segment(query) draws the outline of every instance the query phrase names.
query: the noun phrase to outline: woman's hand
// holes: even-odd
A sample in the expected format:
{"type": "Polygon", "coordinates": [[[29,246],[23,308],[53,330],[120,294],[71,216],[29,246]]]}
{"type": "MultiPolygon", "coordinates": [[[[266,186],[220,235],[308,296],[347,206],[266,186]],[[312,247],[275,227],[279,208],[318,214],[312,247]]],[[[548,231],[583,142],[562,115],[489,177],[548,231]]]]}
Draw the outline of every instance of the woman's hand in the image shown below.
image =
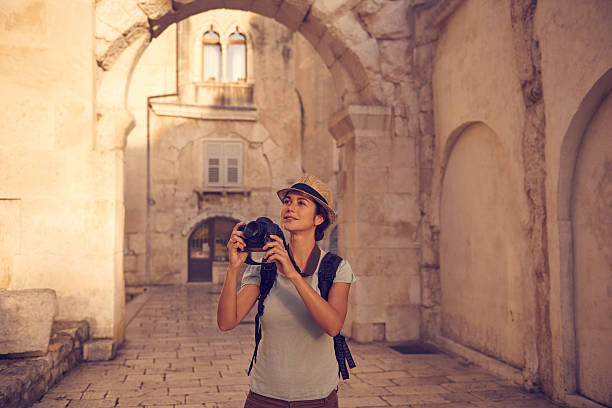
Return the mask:
{"type": "Polygon", "coordinates": [[[244,241],[244,235],[243,231],[239,231],[238,227],[245,224],[244,222],[238,222],[233,229],[229,240],[227,246],[229,257],[229,269],[236,270],[240,270],[241,266],[245,261],[249,253],[246,250],[246,245],[244,241]]]}
{"type": "Polygon", "coordinates": [[[269,235],[274,241],[265,244],[262,249],[266,250],[266,254],[267,262],[275,262],[278,271],[286,277],[290,279],[295,277],[300,276],[296,269],[295,269],[287,251],[281,238],[275,235],[269,235]]]}

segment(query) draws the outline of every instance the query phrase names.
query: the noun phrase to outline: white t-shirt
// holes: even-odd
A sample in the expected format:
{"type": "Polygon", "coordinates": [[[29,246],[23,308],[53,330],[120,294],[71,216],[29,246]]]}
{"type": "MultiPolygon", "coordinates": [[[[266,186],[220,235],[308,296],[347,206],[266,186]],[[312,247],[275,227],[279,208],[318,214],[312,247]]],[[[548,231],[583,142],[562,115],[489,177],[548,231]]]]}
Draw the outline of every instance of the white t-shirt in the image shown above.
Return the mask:
{"type": "MultiPolygon", "coordinates": [[[[338,364],[335,357],[332,337],[325,333],[311,315],[291,281],[278,272],[276,281],[264,302],[264,313],[261,318],[262,334],[256,362],[250,375],[250,385],[253,392],[267,397],[290,401],[318,399],[327,397],[338,385],[338,364]]],[[[338,268],[334,282],[353,283],[356,279],[348,262],[343,260],[338,268]]],[[[249,266],[243,274],[242,285],[253,284],[260,285],[260,266],[249,266]]],[[[304,278],[316,292],[320,294],[318,287],[318,271],[325,252],[321,251],[319,262],[313,275],[304,278]]]]}

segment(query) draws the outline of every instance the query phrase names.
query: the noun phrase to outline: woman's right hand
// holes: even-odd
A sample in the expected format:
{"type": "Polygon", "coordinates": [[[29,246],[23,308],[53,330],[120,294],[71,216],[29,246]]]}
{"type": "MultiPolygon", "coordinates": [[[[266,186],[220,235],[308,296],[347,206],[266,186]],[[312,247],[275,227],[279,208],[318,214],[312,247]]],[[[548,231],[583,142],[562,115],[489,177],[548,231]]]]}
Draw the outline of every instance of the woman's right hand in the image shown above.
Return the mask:
{"type": "Polygon", "coordinates": [[[249,253],[246,250],[246,245],[244,241],[244,235],[243,231],[239,231],[238,227],[245,224],[244,222],[238,222],[233,229],[227,245],[228,252],[229,256],[229,268],[232,269],[239,270],[246,259],[249,253]]]}

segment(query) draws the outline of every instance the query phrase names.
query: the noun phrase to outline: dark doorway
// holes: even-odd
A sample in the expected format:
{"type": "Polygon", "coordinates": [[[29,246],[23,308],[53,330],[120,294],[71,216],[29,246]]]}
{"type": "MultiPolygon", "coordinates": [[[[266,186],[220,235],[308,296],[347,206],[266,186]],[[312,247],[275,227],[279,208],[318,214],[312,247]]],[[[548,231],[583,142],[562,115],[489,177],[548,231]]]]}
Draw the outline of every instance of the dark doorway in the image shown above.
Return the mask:
{"type": "Polygon", "coordinates": [[[188,253],[188,282],[211,282],[212,278],[213,262],[227,262],[228,260],[226,245],[232,230],[237,221],[230,218],[217,217],[204,221],[195,228],[189,238],[188,253]]]}

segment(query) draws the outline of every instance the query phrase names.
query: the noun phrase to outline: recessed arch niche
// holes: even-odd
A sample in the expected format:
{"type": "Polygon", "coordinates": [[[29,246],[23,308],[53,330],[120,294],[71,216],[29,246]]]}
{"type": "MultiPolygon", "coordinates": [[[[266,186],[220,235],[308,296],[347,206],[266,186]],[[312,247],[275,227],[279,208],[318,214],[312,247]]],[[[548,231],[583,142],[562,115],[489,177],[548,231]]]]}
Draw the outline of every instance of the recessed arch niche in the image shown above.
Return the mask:
{"type": "Polygon", "coordinates": [[[478,122],[459,128],[459,133],[453,140],[441,185],[440,220],[441,335],[446,338],[518,368],[524,367],[525,296],[533,296],[524,276],[524,262],[526,235],[521,225],[520,198],[523,194],[520,185],[511,170],[510,160],[495,132],[483,123],[478,122]]]}
{"type": "Polygon", "coordinates": [[[610,90],[596,109],[584,132],[576,158],[572,187],[570,215],[573,235],[573,286],[576,363],[576,393],[607,406],[612,406],[612,364],[612,346],[612,144],[612,94],[610,90]]]}

